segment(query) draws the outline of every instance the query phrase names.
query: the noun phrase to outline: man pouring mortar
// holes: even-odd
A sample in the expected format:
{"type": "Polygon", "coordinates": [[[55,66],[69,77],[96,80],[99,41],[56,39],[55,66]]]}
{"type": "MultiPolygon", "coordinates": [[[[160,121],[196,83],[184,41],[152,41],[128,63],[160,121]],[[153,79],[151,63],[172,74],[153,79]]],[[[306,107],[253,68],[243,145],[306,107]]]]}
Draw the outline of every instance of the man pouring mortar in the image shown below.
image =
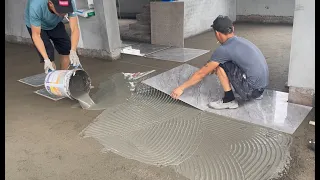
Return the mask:
{"type": "Polygon", "coordinates": [[[74,0],[28,0],[25,11],[25,23],[38,53],[40,57],[40,63],[44,63],[44,70],[46,74],[51,70],[52,71],[56,69],[56,66],[54,62],[54,47],[61,56],[61,70],[67,70],[70,64],[76,67],[80,65],[80,62],[76,50],[78,43],[79,39],[79,35],[78,20],[77,16],[74,12],[76,11],[74,0]],[[65,26],[62,21],[67,14],[68,14],[70,28],[71,30],[71,39],[66,31],[65,26]],[[53,43],[52,45],[51,40],[53,43]]]}

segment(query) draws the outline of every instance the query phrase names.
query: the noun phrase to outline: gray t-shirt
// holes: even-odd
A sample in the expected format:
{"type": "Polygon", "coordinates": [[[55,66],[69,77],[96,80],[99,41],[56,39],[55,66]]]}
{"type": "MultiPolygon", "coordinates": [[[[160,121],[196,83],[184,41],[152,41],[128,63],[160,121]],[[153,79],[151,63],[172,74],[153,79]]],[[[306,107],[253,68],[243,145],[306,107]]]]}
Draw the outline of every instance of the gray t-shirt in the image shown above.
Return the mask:
{"type": "Polygon", "coordinates": [[[216,49],[212,56],[210,61],[218,62],[222,64],[226,62],[231,61],[243,70],[246,75],[247,80],[250,85],[255,89],[264,88],[268,85],[269,81],[269,72],[267,64],[263,54],[254,44],[249,41],[245,39],[240,37],[235,36],[230,38],[224,43],[216,49]]]}

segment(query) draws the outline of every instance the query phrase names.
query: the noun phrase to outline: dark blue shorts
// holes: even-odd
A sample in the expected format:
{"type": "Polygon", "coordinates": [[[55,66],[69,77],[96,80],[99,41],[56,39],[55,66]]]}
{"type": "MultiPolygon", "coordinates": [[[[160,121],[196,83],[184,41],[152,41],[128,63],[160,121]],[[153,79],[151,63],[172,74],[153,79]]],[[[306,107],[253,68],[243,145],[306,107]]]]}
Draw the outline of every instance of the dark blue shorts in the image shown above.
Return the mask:
{"type": "MultiPolygon", "coordinates": [[[[46,50],[47,53],[51,61],[54,61],[54,47],[60,55],[69,55],[71,48],[71,41],[69,36],[66,31],[65,26],[61,21],[54,29],[50,30],[41,30],[41,37],[44,43],[46,50]],[[51,42],[52,40],[53,44],[51,42]]],[[[37,49],[37,51],[40,57],[40,62],[42,63],[44,60],[42,56],[39,52],[37,49]]],[[[32,38],[32,33],[31,28],[27,27],[29,33],[32,38]]]]}
{"type": "Polygon", "coordinates": [[[236,93],[244,100],[248,100],[252,99],[257,98],[264,92],[264,89],[263,88],[259,89],[256,89],[251,86],[248,82],[245,74],[240,67],[239,67],[235,64],[229,61],[229,62],[224,63],[219,65],[222,69],[223,68],[227,75],[229,80],[233,87],[236,93]]]}

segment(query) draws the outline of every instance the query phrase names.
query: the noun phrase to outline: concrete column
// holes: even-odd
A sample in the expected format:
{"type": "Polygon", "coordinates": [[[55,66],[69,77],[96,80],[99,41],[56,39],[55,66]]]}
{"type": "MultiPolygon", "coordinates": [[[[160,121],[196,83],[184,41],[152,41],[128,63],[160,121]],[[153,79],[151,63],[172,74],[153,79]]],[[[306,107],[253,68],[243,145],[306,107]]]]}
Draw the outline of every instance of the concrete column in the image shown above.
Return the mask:
{"type": "MultiPolygon", "coordinates": [[[[116,1],[112,0],[94,0],[95,16],[88,18],[79,17],[79,23],[81,34],[81,36],[78,48],[78,54],[85,56],[101,58],[111,60],[115,60],[120,58],[120,50],[121,44],[118,21],[116,5],[116,1]]],[[[76,0],[77,9],[88,9],[87,0],[76,0]]]]}
{"type": "Polygon", "coordinates": [[[5,40],[9,42],[17,43],[21,43],[32,44],[32,41],[30,36],[27,30],[24,19],[24,14],[27,1],[28,0],[5,0],[5,40]]]}
{"type": "Polygon", "coordinates": [[[292,37],[291,49],[289,69],[289,77],[288,81],[289,91],[289,102],[311,106],[314,106],[315,88],[315,0],[295,0],[295,6],[294,19],[292,37]]]}

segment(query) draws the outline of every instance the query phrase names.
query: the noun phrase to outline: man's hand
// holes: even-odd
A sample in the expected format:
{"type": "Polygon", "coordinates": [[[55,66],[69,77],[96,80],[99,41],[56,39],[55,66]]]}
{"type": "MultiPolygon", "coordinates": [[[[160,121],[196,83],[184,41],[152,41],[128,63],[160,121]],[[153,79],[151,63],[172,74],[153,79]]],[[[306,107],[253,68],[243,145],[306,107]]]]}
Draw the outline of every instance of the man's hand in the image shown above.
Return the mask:
{"type": "Polygon", "coordinates": [[[172,93],[171,92],[171,97],[175,99],[178,99],[183,93],[184,92],[182,88],[181,87],[177,87],[179,88],[174,89],[172,93]]]}
{"type": "Polygon", "coordinates": [[[214,70],[216,69],[219,64],[219,63],[212,61],[208,63],[199,70],[192,75],[190,79],[185,82],[177,88],[171,93],[171,97],[175,99],[177,99],[182,95],[184,90],[196,84],[201,81],[204,77],[213,72],[215,72],[214,70]]]}
{"type": "Polygon", "coordinates": [[[77,51],[71,50],[70,51],[70,56],[69,54],[70,59],[70,63],[74,66],[76,67],[80,65],[79,57],[78,56],[76,52],[77,51]]]}
{"type": "Polygon", "coordinates": [[[51,61],[49,59],[45,59],[44,62],[44,68],[46,75],[49,71],[49,69],[53,71],[55,70],[53,66],[51,61]]]}

